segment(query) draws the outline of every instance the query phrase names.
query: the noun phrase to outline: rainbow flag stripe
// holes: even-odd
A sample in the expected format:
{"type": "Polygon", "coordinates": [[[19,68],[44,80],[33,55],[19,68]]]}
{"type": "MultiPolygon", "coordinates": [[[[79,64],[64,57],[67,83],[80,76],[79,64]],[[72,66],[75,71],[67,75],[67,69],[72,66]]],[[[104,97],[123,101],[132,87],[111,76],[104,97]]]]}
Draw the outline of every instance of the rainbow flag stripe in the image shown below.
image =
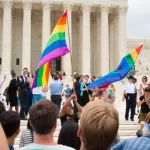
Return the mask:
{"type": "Polygon", "coordinates": [[[51,35],[43,52],[40,58],[40,60],[37,67],[35,76],[34,81],[32,86],[33,88],[41,86],[45,86],[48,85],[49,76],[50,70],[50,62],[55,59],[59,57],[63,56],[68,53],[70,52],[67,46],[66,41],[66,31],[67,15],[67,11],[66,11],[59,20],[56,25],[51,35]]]}
{"type": "Polygon", "coordinates": [[[122,80],[129,72],[133,67],[135,64],[135,63],[137,60],[143,46],[143,43],[138,46],[138,47],[134,49],[122,59],[120,65],[119,64],[118,68],[111,72],[101,78],[100,78],[93,82],[89,85],[86,87],[89,89],[96,88],[100,88],[106,86],[106,87],[110,85],[112,83],[122,80]]]}

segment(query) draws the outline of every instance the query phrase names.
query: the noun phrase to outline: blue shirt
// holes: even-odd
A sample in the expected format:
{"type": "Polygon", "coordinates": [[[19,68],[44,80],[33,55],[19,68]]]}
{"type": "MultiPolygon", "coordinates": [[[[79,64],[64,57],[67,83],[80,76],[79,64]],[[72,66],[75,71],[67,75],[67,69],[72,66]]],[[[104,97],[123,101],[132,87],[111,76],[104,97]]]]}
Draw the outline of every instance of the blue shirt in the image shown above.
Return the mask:
{"type": "Polygon", "coordinates": [[[14,147],[10,145],[9,146],[9,150],[14,150],[14,147]]]}
{"type": "Polygon", "coordinates": [[[123,141],[123,142],[116,145],[111,149],[114,150],[150,150],[150,136],[148,137],[143,137],[145,136],[138,138],[134,138],[123,141]]]}
{"type": "Polygon", "coordinates": [[[66,95],[71,95],[72,93],[72,89],[71,88],[67,88],[66,90],[65,88],[66,95]]]}
{"type": "Polygon", "coordinates": [[[63,87],[62,84],[58,81],[54,80],[54,81],[50,83],[50,89],[51,95],[61,95],[63,87]]]}

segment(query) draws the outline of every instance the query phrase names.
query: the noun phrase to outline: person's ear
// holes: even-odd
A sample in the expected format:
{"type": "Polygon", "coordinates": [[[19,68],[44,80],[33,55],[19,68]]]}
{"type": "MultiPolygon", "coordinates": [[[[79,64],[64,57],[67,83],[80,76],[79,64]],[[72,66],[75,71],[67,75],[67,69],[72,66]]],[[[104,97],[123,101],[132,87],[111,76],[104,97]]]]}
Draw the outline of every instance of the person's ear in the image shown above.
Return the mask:
{"type": "Polygon", "coordinates": [[[80,138],[82,135],[81,128],[79,127],[78,129],[77,136],[80,138]]]}

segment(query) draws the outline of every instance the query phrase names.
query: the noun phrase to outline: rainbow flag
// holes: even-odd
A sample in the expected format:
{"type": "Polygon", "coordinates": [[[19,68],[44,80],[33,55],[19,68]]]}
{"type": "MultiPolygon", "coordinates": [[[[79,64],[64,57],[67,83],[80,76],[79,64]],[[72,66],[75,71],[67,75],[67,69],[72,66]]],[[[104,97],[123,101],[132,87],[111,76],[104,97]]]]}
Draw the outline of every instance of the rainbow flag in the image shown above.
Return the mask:
{"type": "Polygon", "coordinates": [[[101,78],[98,79],[93,82],[89,85],[86,87],[89,89],[97,88],[106,87],[110,85],[112,83],[122,80],[129,72],[133,67],[134,66],[137,59],[140,53],[143,46],[143,43],[138,46],[138,47],[133,50],[122,59],[120,64],[117,69],[109,73],[101,78]]]}
{"type": "Polygon", "coordinates": [[[35,76],[32,87],[34,88],[36,87],[49,85],[48,84],[50,69],[50,62],[55,59],[59,57],[63,56],[68,53],[70,52],[67,46],[66,41],[66,31],[67,15],[67,11],[66,11],[59,20],[56,25],[51,35],[43,52],[40,58],[40,60],[37,67],[35,76]]]}

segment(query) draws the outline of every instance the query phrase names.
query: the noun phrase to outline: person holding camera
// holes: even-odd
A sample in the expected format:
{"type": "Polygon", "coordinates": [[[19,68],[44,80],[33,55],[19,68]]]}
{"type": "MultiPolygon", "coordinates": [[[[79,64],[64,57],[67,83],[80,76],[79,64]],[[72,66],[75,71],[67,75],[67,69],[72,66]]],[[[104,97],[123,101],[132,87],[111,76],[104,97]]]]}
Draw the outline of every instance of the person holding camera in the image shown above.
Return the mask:
{"type": "Polygon", "coordinates": [[[140,97],[138,105],[138,107],[141,107],[141,110],[139,116],[139,123],[145,120],[146,116],[150,111],[150,88],[148,87],[147,86],[144,90],[144,95],[140,97]]]}

